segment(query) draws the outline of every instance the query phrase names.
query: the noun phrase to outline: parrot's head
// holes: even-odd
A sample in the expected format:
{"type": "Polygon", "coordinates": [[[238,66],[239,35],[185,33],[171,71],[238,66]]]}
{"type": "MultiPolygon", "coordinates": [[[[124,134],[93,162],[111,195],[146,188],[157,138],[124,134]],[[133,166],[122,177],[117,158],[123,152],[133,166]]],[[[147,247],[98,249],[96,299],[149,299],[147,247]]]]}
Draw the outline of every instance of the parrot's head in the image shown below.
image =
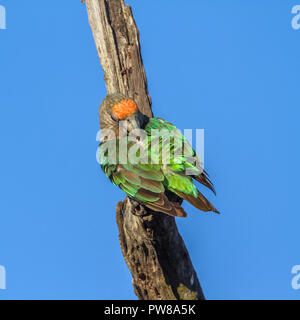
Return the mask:
{"type": "Polygon", "coordinates": [[[103,101],[100,106],[99,112],[100,122],[101,129],[118,129],[120,121],[126,123],[128,131],[141,128],[141,124],[143,120],[143,116],[140,112],[135,102],[131,99],[122,94],[116,93],[107,95],[103,101]]]}

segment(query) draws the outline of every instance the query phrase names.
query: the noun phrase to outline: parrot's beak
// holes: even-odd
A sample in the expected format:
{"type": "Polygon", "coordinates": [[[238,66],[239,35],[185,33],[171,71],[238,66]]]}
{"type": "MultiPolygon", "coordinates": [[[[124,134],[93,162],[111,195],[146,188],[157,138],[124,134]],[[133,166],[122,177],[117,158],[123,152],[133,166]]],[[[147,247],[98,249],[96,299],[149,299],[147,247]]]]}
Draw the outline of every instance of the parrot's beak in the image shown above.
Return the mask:
{"type": "Polygon", "coordinates": [[[139,114],[134,114],[126,118],[127,125],[127,129],[129,132],[136,129],[140,129],[141,128],[140,117],[139,119],[139,114]]]}

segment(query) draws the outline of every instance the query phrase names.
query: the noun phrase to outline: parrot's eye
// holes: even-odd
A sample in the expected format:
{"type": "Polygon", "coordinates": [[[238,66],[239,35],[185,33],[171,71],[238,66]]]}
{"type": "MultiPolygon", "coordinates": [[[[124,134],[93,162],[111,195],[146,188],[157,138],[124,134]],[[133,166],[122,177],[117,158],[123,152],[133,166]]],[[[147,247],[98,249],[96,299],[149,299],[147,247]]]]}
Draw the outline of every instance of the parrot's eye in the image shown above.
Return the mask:
{"type": "Polygon", "coordinates": [[[111,118],[113,121],[118,121],[118,120],[112,113],[111,118]]]}

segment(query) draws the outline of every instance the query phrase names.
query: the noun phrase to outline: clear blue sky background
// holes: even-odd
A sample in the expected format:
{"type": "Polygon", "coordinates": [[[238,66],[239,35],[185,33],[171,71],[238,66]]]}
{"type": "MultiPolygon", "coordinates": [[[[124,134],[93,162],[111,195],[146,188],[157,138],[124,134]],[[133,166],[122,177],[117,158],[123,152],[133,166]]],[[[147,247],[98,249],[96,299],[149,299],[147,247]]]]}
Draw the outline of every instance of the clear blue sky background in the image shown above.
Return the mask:
{"type": "MultiPolygon", "coordinates": [[[[223,215],[202,214],[186,203],[189,218],[177,220],[207,298],[212,299],[300,299],[300,292],[291,288],[291,266],[300,264],[299,245],[299,115],[300,30],[296,31],[291,28],[291,8],[298,2],[286,0],[227,1],[221,0],[158,1],[130,0],[141,33],[142,51],[155,113],[182,128],[205,128],[206,168],[215,184],[218,194],[217,199],[207,194],[223,215]]],[[[0,299],[135,299],[131,283],[131,277],[121,255],[115,218],[115,205],[124,195],[106,180],[95,159],[97,144],[95,139],[98,128],[98,107],[106,92],[101,69],[84,7],[79,0],[49,1],[24,1],[0,0],[7,10],[7,31],[0,30],[0,99],[1,104],[0,129],[0,263],[7,269],[7,291],[0,291],[0,299]]]]}

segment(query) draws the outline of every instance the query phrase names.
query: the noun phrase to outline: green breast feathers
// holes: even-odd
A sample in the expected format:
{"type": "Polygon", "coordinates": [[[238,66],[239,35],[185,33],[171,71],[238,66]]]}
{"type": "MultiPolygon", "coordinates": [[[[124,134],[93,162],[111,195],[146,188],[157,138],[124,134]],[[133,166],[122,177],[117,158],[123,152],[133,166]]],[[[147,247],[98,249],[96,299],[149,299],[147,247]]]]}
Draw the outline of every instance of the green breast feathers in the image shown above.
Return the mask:
{"type": "Polygon", "coordinates": [[[210,189],[214,192],[214,188],[206,173],[202,170],[202,166],[200,160],[186,139],[176,127],[163,119],[155,118],[151,118],[142,133],[131,134],[114,139],[106,139],[100,143],[100,160],[102,169],[111,182],[120,188],[129,197],[141,203],[152,210],[165,213],[172,216],[186,217],[186,213],[178,202],[171,202],[166,195],[172,193],[187,201],[197,208],[204,212],[212,211],[218,213],[216,209],[201,193],[194,184],[194,179],[210,189]]]}

